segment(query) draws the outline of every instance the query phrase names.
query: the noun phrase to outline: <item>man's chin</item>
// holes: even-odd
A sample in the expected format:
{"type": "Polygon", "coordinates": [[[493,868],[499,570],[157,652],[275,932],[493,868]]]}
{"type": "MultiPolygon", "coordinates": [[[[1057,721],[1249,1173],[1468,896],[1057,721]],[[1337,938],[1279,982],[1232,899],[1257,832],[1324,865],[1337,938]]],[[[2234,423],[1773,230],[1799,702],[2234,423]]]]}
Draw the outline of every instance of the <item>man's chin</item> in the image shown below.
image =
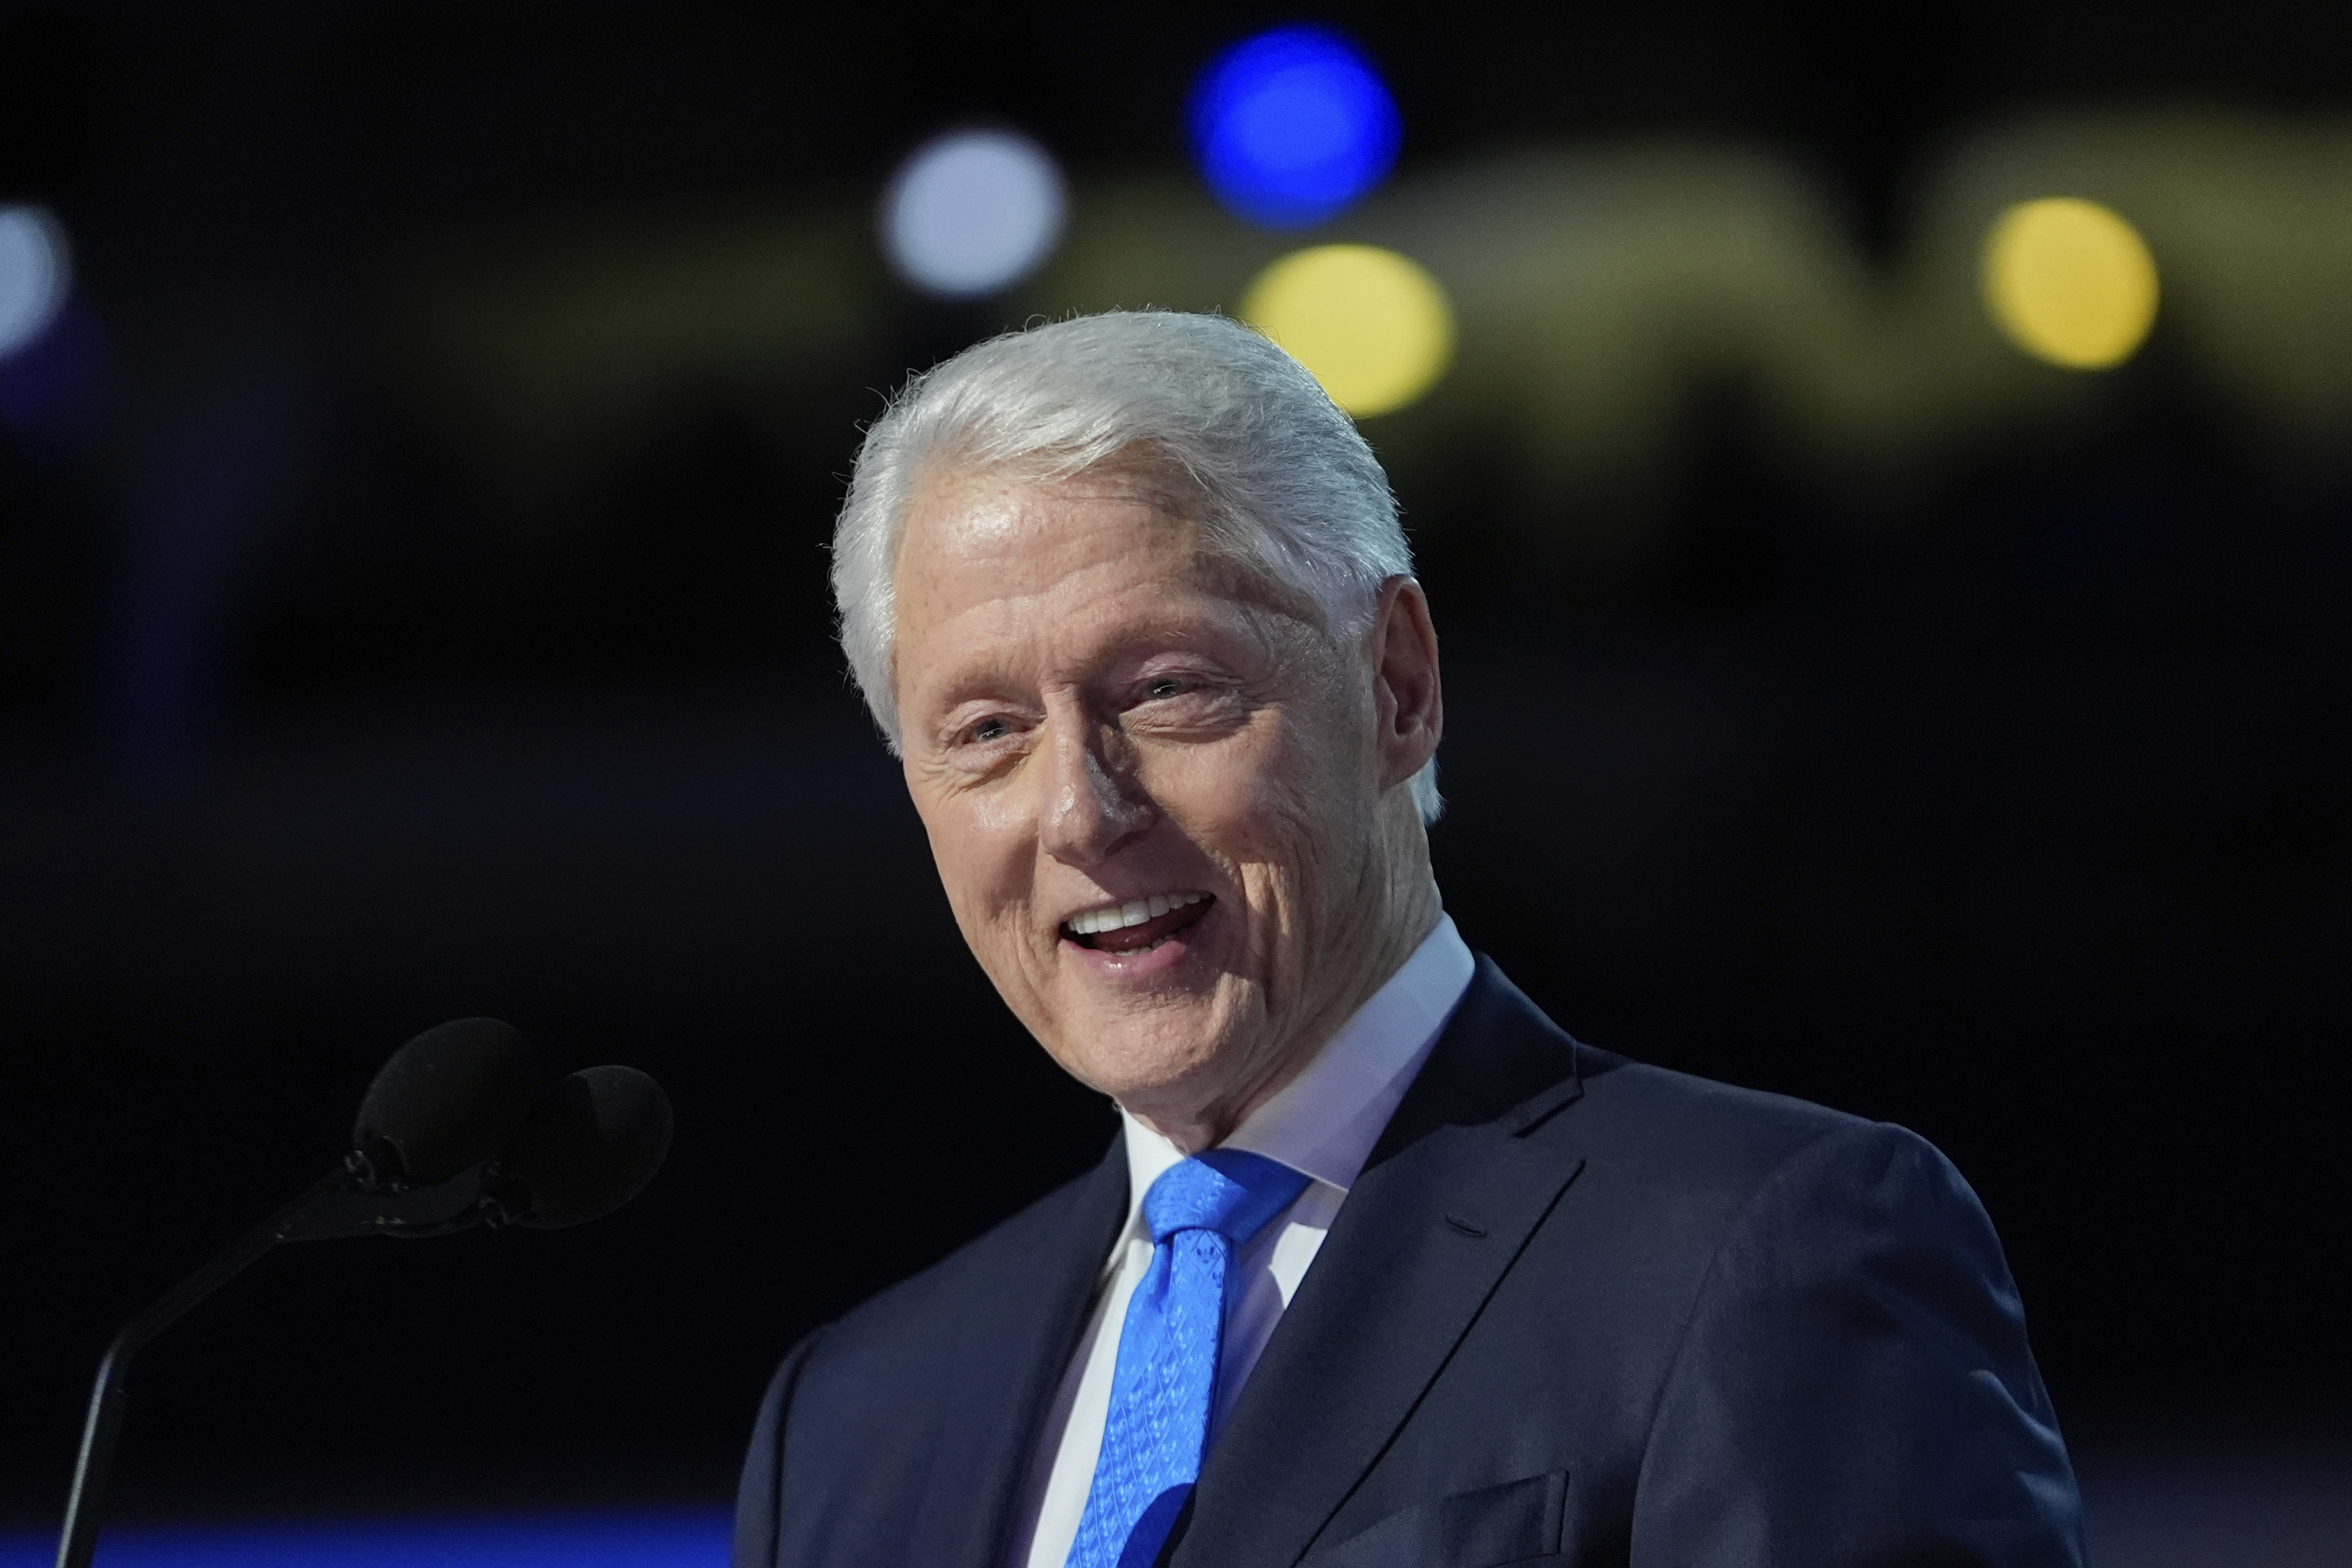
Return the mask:
{"type": "Polygon", "coordinates": [[[1099,1019],[1091,1030],[1083,1021],[1065,1034],[1066,1040],[1076,1048],[1054,1052],[1066,1071],[1144,1120],[1156,1125],[1192,1121],[1222,1097],[1233,1074],[1231,1051],[1205,1016],[1197,1033],[1173,1027],[1181,1021],[1163,1018],[1147,1020],[1099,1019]]]}

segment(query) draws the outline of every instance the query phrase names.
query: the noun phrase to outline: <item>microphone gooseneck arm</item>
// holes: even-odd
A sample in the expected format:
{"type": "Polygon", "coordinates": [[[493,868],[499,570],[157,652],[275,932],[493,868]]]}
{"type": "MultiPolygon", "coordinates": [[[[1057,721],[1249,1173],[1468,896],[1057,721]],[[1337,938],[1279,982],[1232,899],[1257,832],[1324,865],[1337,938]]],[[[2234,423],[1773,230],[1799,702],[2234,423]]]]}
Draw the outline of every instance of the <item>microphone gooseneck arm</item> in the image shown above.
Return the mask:
{"type": "Polygon", "coordinates": [[[57,1560],[57,1568],[89,1568],[104,1516],[106,1491],[123,1426],[130,1366],[142,1347],[280,1242],[379,1235],[415,1238],[446,1235],[482,1223],[555,1228],[589,1220],[620,1207],[649,1181],[666,1156],[673,1127],[668,1100],[650,1077],[623,1066],[593,1067],[545,1086],[532,1051],[514,1028],[495,1019],[454,1019],[414,1037],[376,1073],[353,1126],[353,1153],[299,1197],[238,1239],[123,1327],[104,1354],[90,1398],[57,1560]]]}
{"type": "Polygon", "coordinates": [[[57,1561],[57,1568],[89,1568],[104,1513],[104,1499],[123,1420],[130,1367],[138,1352],[169,1326],[281,1242],[375,1234],[417,1237],[447,1234],[487,1219],[506,1219],[502,1207],[486,1194],[496,1168],[479,1167],[430,1186],[410,1186],[381,1181],[364,1155],[354,1154],[266,1220],[243,1235],[123,1326],[101,1359],[89,1406],[57,1561]]]}

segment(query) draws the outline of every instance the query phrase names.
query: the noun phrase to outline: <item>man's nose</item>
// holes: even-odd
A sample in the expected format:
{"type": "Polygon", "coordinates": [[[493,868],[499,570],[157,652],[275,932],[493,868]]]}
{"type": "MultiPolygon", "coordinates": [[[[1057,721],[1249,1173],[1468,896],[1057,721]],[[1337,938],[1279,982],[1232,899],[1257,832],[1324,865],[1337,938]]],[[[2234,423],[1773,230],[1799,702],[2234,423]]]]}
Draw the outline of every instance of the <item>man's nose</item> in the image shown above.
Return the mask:
{"type": "Polygon", "coordinates": [[[1116,738],[1091,725],[1061,726],[1046,748],[1045,800],[1040,829],[1042,846],[1059,860],[1080,865],[1097,864],[1150,825],[1157,812],[1121,758],[1113,754],[1116,738]]]}

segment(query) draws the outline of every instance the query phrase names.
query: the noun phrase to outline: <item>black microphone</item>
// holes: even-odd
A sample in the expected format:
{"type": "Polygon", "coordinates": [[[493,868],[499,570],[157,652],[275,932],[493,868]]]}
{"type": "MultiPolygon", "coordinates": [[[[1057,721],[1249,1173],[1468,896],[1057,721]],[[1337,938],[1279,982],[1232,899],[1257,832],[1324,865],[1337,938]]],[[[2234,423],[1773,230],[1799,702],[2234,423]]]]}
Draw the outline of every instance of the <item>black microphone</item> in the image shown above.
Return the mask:
{"type": "Polygon", "coordinates": [[[666,1158],[675,1124],[668,1098],[651,1076],[627,1066],[607,1065],[579,1071],[558,1082],[537,1103],[504,1154],[500,1181],[491,1195],[509,1222],[544,1228],[565,1228],[602,1217],[626,1203],[651,1180],[666,1158]]]}
{"type": "Polygon", "coordinates": [[[470,1018],[443,1023],[411,1039],[379,1070],[360,1106],[352,1134],[352,1149],[367,1157],[378,1179],[417,1184],[442,1182],[500,1154],[520,1130],[539,1098],[544,1080],[535,1054],[518,1030],[496,1019],[470,1018]]]}
{"type": "Polygon", "coordinates": [[[311,1187],[175,1286],[120,1332],[101,1361],[89,1405],[57,1561],[58,1568],[89,1568],[103,1516],[103,1497],[120,1436],[130,1363],[144,1344],[279,1242],[373,1234],[415,1238],[446,1234],[481,1223],[554,1228],[584,1222],[617,1209],[649,1182],[666,1157],[674,1127],[669,1101],[652,1078],[634,1069],[609,1065],[572,1073],[545,1089],[536,1055],[519,1031],[499,1020],[479,1017],[444,1023],[410,1040],[378,1071],[354,1123],[352,1153],[311,1187]]]}

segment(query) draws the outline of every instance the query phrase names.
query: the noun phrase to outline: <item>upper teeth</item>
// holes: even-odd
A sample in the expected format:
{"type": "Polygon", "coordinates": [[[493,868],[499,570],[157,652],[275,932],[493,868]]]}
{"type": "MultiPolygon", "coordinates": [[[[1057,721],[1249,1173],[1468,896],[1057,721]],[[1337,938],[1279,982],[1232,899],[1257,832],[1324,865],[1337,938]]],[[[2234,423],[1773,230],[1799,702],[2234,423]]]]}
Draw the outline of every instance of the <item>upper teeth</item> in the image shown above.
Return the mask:
{"type": "Polygon", "coordinates": [[[1070,918],[1067,927],[1076,935],[1093,935],[1139,925],[1175,909],[1201,902],[1209,895],[1192,893],[1156,895],[1118,905],[1083,912],[1070,918]]]}

